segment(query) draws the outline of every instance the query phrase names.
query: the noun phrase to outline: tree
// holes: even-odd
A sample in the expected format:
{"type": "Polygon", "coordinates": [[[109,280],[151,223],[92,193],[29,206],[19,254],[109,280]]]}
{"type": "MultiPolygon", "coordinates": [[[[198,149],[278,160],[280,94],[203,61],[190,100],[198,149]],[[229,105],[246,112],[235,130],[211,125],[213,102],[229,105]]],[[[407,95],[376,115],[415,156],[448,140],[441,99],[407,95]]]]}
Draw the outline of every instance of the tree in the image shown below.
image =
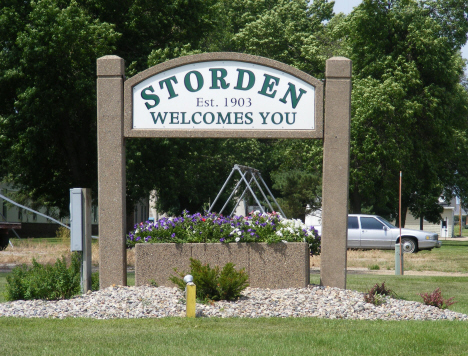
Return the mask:
{"type": "Polygon", "coordinates": [[[179,43],[196,45],[208,30],[212,28],[210,17],[213,0],[163,1],[134,0],[122,1],[92,0],[42,0],[31,2],[5,0],[0,11],[0,101],[0,173],[3,178],[18,186],[31,198],[48,206],[58,206],[63,216],[68,213],[69,188],[76,186],[90,187],[97,196],[96,87],[96,59],[107,54],[118,54],[128,62],[127,71],[129,75],[146,68],[148,56],[155,47],[162,48],[179,43]]]}
{"type": "MultiPolygon", "coordinates": [[[[466,36],[466,27],[455,31],[447,25],[450,21],[458,23],[460,18],[449,19],[446,15],[460,15],[459,11],[445,12],[439,7],[434,11],[434,2],[364,0],[346,20],[348,53],[353,62],[352,122],[350,198],[352,212],[359,213],[362,206],[372,206],[375,213],[396,216],[398,203],[398,172],[403,171],[403,222],[407,207],[417,217],[424,215],[437,222],[438,198],[443,189],[454,185],[454,176],[466,163],[466,157],[457,162],[452,159],[458,148],[466,149],[468,96],[459,83],[463,68],[463,62],[458,51],[462,43],[459,30],[466,36]]],[[[460,5],[466,7],[466,1],[457,1],[460,5]]]]}
{"type": "Polygon", "coordinates": [[[121,34],[116,45],[115,54],[123,58],[126,62],[126,75],[132,76],[141,71],[148,68],[148,57],[152,50],[181,47],[189,45],[193,48],[198,48],[200,44],[215,26],[218,14],[214,11],[217,0],[121,0],[117,1],[109,0],[76,0],[79,4],[89,12],[93,18],[113,24],[117,32],[121,34]]]}
{"type": "Polygon", "coordinates": [[[263,11],[256,13],[254,18],[245,16],[240,18],[250,20],[233,27],[239,27],[239,31],[232,36],[233,48],[237,51],[270,58],[291,65],[319,78],[323,76],[325,61],[324,45],[325,29],[323,22],[329,20],[333,14],[333,4],[325,0],[315,0],[309,5],[307,1],[299,0],[279,0],[266,2],[263,11]]]}
{"type": "Polygon", "coordinates": [[[321,208],[321,185],[322,181],[320,171],[318,174],[314,174],[298,169],[273,174],[274,183],[273,187],[281,192],[282,198],[278,198],[279,203],[288,218],[300,219],[304,222],[306,213],[316,211],[321,208]]]}
{"type": "Polygon", "coordinates": [[[1,173],[4,178],[19,186],[34,200],[40,201],[47,206],[58,206],[64,214],[68,211],[68,191],[72,186],[96,187],[96,160],[95,59],[114,50],[113,45],[119,37],[110,24],[91,19],[76,3],[65,4],[55,0],[46,0],[33,3],[10,1],[1,10],[0,30],[2,41],[0,64],[0,89],[3,104],[0,113],[0,129],[1,173]]]}
{"type": "MultiPolygon", "coordinates": [[[[136,202],[143,197],[147,196],[151,190],[156,190],[158,198],[157,205],[158,210],[174,215],[179,215],[185,208],[191,212],[204,211],[215,198],[235,164],[247,165],[265,172],[272,163],[267,157],[272,156],[268,151],[272,148],[266,141],[253,140],[219,139],[133,139],[128,142],[127,177],[135,187],[128,186],[128,195],[132,203],[136,202]]],[[[219,211],[228,198],[235,183],[232,178],[213,211],[219,211]]]]}
{"type": "MultiPolygon", "coordinates": [[[[278,171],[278,176],[288,173],[279,169],[281,163],[287,156],[286,151],[277,149],[278,140],[235,140],[166,139],[135,142],[127,146],[129,158],[128,180],[133,182],[128,194],[135,202],[150,190],[155,189],[158,195],[158,209],[177,215],[184,209],[199,211],[213,199],[225,181],[234,164],[239,164],[254,167],[261,171],[266,182],[271,187],[270,172],[278,171]],[[154,152],[164,152],[164,158],[148,158],[147,151],[154,152]],[[138,189],[133,188],[135,181],[138,189]]],[[[176,44],[169,47],[154,49],[149,56],[148,65],[152,66],[175,57],[208,51],[233,51],[259,55],[285,62],[319,76],[323,76],[324,61],[320,54],[321,42],[317,39],[324,36],[322,22],[331,17],[333,5],[323,0],[314,1],[310,6],[306,1],[298,0],[291,1],[281,0],[261,1],[237,0],[231,1],[223,0],[214,5],[217,15],[213,22],[217,27],[198,46],[176,44]]],[[[303,178],[309,178],[310,174],[302,171],[301,175],[289,175],[288,183],[303,187],[303,178]],[[300,180],[292,182],[292,176],[300,180]]],[[[219,201],[224,202],[231,190],[229,186],[225,194],[219,201]]],[[[281,145],[287,148],[290,141],[284,140],[281,145]]],[[[303,201],[300,206],[290,208],[302,210],[303,201]]],[[[273,190],[275,197],[279,190],[273,190]]],[[[313,201],[315,196],[307,200],[313,201]]],[[[214,209],[220,209],[222,205],[214,209]]]]}

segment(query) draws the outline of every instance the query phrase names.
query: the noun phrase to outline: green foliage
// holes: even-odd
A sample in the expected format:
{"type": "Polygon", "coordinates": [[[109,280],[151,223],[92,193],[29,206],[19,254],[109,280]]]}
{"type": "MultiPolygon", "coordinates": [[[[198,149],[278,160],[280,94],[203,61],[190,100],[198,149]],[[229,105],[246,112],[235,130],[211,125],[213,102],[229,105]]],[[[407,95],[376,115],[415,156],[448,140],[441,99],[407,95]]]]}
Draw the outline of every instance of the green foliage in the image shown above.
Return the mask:
{"type": "MultiPolygon", "coordinates": [[[[449,23],[466,23],[463,11],[451,10],[446,1],[439,5],[434,1],[396,1],[386,2],[370,0],[361,2],[342,24],[345,55],[353,60],[353,74],[351,146],[350,195],[351,212],[359,213],[362,207],[373,207],[374,212],[386,216],[396,216],[398,204],[398,172],[403,171],[403,213],[408,208],[415,217],[423,216],[432,221],[440,219],[439,195],[446,189],[449,197],[454,191],[466,191],[468,185],[457,177],[467,164],[467,156],[459,156],[454,160],[454,152],[466,152],[466,138],[468,131],[468,94],[460,84],[464,63],[458,51],[460,43],[457,39],[462,31],[466,36],[466,25],[451,31],[449,23]],[[449,31],[453,36],[445,37],[449,31]]],[[[466,1],[455,1],[451,5],[466,8],[466,1]]]]}
{"type": "Polygon", "coordinates": [[[219,266],[211,268],[209,264],[203,264],[198,260],[190,258],[190,265],[191,269],[190,273],[181,273],[174,269],[179,277],[175,276],[170,277],[170,281],[177,285],[181,290],[185,290],[186,285],[183,279],[187,274],[193,275],[193,282],[196,286],[196,295],[199,300],[204,301],[235,300],[239,298],[242,292],[248,285],[248,276],[245,272],[244,268],[239,271],[236,271],[234,263],[228,263],[223,267],[221,271],[219,266]]]}
{"type": "Polygon", "coordinates": [[[80,293],[80,259],[78,254],[72,254],[71,264],[68,268],[64,257],[58,259],[54,265],[41,265],[33,258],[32,267],[24,265],[15,267],[7,278],[6,293],[5,298],[8,300],[19,300],[44,299],[49,300],[66,299],[80,293]]]}
{"type": "MultiPolygon", "coordinates": [[[[21,189],[32,199],[50,207],[59,207],[62,215],[67,215],[69,202],[68,189],[72,186],[88,187],[97,195],[96,80],[96,59],[105,55],[119,55],[127,62],[127,74],[131,75],[147,68],[148,57],[154,49],[168,48],[175,55],[183,54],[173,49],[192,45],[196,50],[199,42],[213,26],[214,13],[212,7],[216,0],[160,0],[142,1],[124,0],[116,2],[104,0],[44,0],[25,3],[19,0],[3,1],[0,11],[0,178],[8,180],[21,189]]],[[[130,179],[128,187],[136,187],[139,182],[133,183],[130,179]]],[[[155,157],[161,154],[152,151],[155,157]]]]}
{"type": "Polygon", "coordinates": [[[98,271],[91,273],[91,290],[94,291],[98,291],[100,288],[99,273],[98,271]]]}
{"type": "MultiPolygon", "coordinates": [[[[270,172],[277,171],[281,163],[288,159],[287,151],[276,148],[277,140],[250,140],[172,139],[152,140],[128,140],[127,147],[127,166],[129,189],[127,195],[134,202],[148,195],[149,191],[156,189],[158,197],[157,209],[175,216],[185,209],[192,211],[203,211],[204,204],[213,200],[235,163],[253,167],[263,172],[266,183],[271,187],[270,172]]],[[[283,0],[255,1],[247,0],[217,0],[209,10],[216,14],[212,18],[212,24],[215,28],[204,36],[198,45],[178,42],[167,46],[159,46],[154,48],[148,58],[148,64],[153,65],[183,55],[214,51],[240,52],[263,56],[290,64],[320,78],[323,77],[325,60],[329,53],[330,42],[327,38],[325,21],[332,17],[333,4],[323,0],[315,0],[309,4],[302,0],[287,1],[283,0]]],[[[227,187],[214,210],[221,208],[230,192],[232,185],[227,187]]],[[[303,207],[293,207],[297,210],[303,207]]],[[[272,192],[277,196],[277,191],[272,192]]]]}
{"type": "MultiPolygon", "coordinates": [[[[86,186],[96,193],[96,58],[110,54],[120,55],[126,62],[126,75],[131,76],[153,65],[179,56],[212,51],[241,52],[268,57],[296,67],[318,78],[324,78],[325,60],[338,54],[353,60],[350,192],[351,212],[367,209],[384,216],[397,215],[397,180],[400,169],[404,174],[403,211],[409,209],[414,216],[435,222],[439,217],[438,197],[443,190],[448,198],[455,193],[468,202],[468,107],[467,82],[463,75],[463,61],[458,50],[467,41],[466,0],[428,0],[364,1],[348,16],[333,14],[333,2],[325,0],[273,0],[263,1],[241,0],[125,0],[114,2],[103,0],[44,0],[33,2],[7,0],[0,11],[0,176],[21,188],[26,196],[45,206],[58,206],[62,215],[68,212],[68,190],[70,186],[86,186]]],[[[134,139],[127,142],[128,208],[155,188],[158,195],[158,210],[174,215],[185,209],[198,212],[218,191],[235,163],[261,169],[267,184],[271,183],[270,172],[286,176],[291,169],[313,175],[321,171],[322,147],[318,140],[264,140],[134,139]]],[[[293,210],[304,202],[284,193],[281,199],[293,210]]],[[[300,187],[303,178],[293,181],[300,187]]]]}
{"type": "Polygon", "coordinates": [[[431,293],[418,294],[423,298],[423,300],[424,304],[437,307],[441,309],[445,309],[457,302],[453,301],[454,297],[450,298],[447,299],[443,298],[440,288],[438,288],[431,293]]]}
{"type": "Polygon", "coordinates": [[[273,183],[273,188],[280,191],[280,197],[277,199],[286,216],[304,221],[305,221],[306,207],[309,206],[309,211],[315,211],[321,208],[321,192],[322,188],[321,175],[317,173],[314,174],[296,169],[284,172],[279,172],[272,174],[273,183]]]}
{"type": "Polygon", "coordinates": [[[94,18],[75,1],[47,0],[25,3],[14,0],[0,10],[0,30],[1,35],[0,56],[0,90],[2,101],[0,108],[0,144],[1,176],[18,186],[33,200],[42,202],[46,207],[58,206],[62,215],[67,214],[69,202],[68,191],[70,186],[96,187],[97,152],[96,147],[96,85],[95,78],[96,58],[115,52],[114,45],[120,35],[115,32],[112,25],[94,18]]]}
{"type": "MultiPolygon", "coordinates": [[[[127,195],[133,203],[148,195],[149,190],[156,190],[158,198],[157,207],[160,212],[165,212],[169,215],[179,215],[183,210],[196,211],[203,211],[203,205],[215,199],[216,195],[223,185],[235,164],[248,165],[268,174],[264,180],[269,184],[268,173],[276,164],[277,156],[272,156],[272,142],[267,140],[217,139],[132,139],[127,142],[127,180],[133,182],[128,187],[127,195]],[[155,152],[164,152],[164,154],[155,154],[155,152]]],[[[219,211],[229,196],[235,183],[232,179],[217,202],[213,210],[219,211]]],[[[132,210],[131,204],[127,204],[130,210],[132,210]]]]}

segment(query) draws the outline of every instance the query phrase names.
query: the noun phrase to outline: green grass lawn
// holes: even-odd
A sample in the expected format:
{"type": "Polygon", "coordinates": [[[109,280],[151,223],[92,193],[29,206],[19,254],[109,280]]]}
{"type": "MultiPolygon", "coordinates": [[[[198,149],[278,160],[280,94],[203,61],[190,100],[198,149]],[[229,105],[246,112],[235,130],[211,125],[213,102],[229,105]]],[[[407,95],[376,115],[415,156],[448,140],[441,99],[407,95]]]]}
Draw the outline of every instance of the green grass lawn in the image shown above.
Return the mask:
{"type": "MultiPolygon", "coordinates": [[[[468,355],[468,322],[448,321],[378,321],[332,320],[312,318],[288,319],[273,318],[249,319],[231,318],[227,319],[207,318],[187,319],[183,318],[98,320],[90,319],[21,319],[0,317],[0,355],[224,355],[421,355],[468,355]]],[[[422,301],[418,293],[426,293],[440,288],[445,298],[454,297],[457,302],[449,309],[468,314],[468,277],[409,276],[348,274],[346,288],[366,292],[375,284],[383,282],[402,299],[422,301]]],[[[452,266],[467,266],[468,242],[447,240],[443,248],[432,251],[435,263],[443,264],[448,259],[457,262],[452,266]]],[[[3,295],[7,273],[0,273],[0,302],[4,301],[3,295]]],[[[135,285],[134,273],[128,273],[128,285],[135,285]]],[[[311,283],[319,284],[319,275],[311,275],[311,283]]]]}
{"type": "Polygon", "coordinates": [[[191,355],[374,355],[467,355],[467,322],[412,322],[354,321],[317,319],[313,318],[289,319],[221,319],[213,318],[193,319],[175,318],[124,320],[101,320],[71,319],[61,320],[0,318],[0,325],[3,331],[0,335],[2,355],[191,355]]]}
{"type": "MultiPolygon", "coordinates": [[[[74,319],[30,319],[0,318],[0,326],[4,332],[0,334],[1,355],[240,355],[422,355],[461,355],[468,354],[467,348],[468,322],[432,321],[378,321],[330,320],[313,318],[287,319],[274,318],[248,319],[232,318],[228,319],[212,318],[199,318],[190,320],[183,318],[112,320],[74,319]]],[[[403,299],[422,301],[417,293],[430,292],[439,286],[446,298],[454,296],[458,303],[451,306],[451,310],[468,313],[468,297],[465,291],[468,284],[468,277],[348,275],[347,288],[367,292],[374,284],[383,282],[403,299]]],[[[6,273],[0,275],[0,289],[4,288],[6,273]]],[[[128,273],[128,285],[134,284],[134,273],[128,273]]],[[[318,284],[319,276],[313,275],[310,282],[318,284]]]]}
{"type": "MultiPolygon", "coordinates": [[[[468,273],[468,241],[460,241],[456,239],[442,240],[442,247],[430,250],[423,250],[413,254],[404,254],[404,271],[428,271],[451,272],[468,273]]],[[[382,270],[391,269],[395,268],[395,250],[348,250],[348,268],[352,268],[356,267],[363,268],[370,268],[376,266],[382,270]]]]}
{"type": "Polygon", "coordinates": [[[433,264],[437,263],[441,266],[440,270],[446,270],[450,272],[457,272],[468,273],[468,241],[458,241],[455,239],[450,239],[446,240],[442,240],[442,247],[428,251],[422,251],[417,254],[434,254],[434,260],[433,264]]]}

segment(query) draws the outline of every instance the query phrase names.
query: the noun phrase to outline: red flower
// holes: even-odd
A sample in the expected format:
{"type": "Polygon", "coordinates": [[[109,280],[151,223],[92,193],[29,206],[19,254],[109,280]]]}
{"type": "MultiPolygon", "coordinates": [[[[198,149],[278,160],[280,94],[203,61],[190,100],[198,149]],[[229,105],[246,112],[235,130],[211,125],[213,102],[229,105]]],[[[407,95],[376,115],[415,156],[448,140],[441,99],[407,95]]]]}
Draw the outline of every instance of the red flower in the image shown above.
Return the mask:
{"type": "Polygon", "coordinates": [[[206,221],[206,219],[204,218],[202,218],[202,221],[206,221]]]}

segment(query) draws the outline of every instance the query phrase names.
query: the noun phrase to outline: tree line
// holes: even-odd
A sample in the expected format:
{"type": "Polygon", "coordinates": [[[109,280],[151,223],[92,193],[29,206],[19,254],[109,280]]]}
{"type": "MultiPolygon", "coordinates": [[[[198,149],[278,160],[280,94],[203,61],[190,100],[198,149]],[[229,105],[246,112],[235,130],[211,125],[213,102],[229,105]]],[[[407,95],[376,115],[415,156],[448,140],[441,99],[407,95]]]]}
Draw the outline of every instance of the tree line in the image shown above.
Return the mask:
{"type": "MultiPolygon", "coordinates": [[[[468,85],[463,73],[465,65],[459,50],[465,44],[468,28],[466,0],[365,0],[348,15],[333,13],[334,1],[320,0],[121,0],[41,0],[35,1],[3,0],[0,14],[0,177],[21,189],[22,195],[45,206],[57,206],[65,216],[68,212],[70,187],[89,187],[97,194],[96,87],[96,58],[114,53],[125,60],[127,77],[172,58],[203,52],[241,52],[278,60],[306,72],[319,79],[324,79],[325,60],[333,56],[345,56],[353,61],[350,192],[350,211],[375,213],[396,218],[398,211],[398,176],[403,171],[403,211],[436,223],[440,217],[439,197],[459,196],[468,203],[468,85]]],[[[303,217],[305,206],[320,207],[322,159],[322,142],[313,140],[178,139],[132,139],[127,142],[127,193],[129,210],[141,198],[156,190],[159,210],[177,215],[184,209],[194,212],[203,210],[215,196],[235,163],[259,168],[288,216],[303,217]]]]}

